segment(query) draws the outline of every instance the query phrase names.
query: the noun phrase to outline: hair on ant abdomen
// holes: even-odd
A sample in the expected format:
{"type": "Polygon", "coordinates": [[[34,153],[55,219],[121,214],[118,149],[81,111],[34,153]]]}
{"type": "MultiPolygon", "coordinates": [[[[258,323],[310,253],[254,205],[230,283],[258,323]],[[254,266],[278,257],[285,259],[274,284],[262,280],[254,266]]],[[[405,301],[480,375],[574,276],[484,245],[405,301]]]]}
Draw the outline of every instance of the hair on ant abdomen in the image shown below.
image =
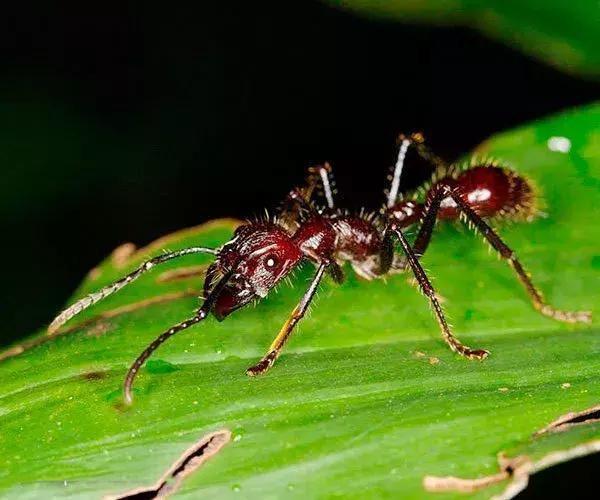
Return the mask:
{"type": "Polygon", "coordinates": [[[207,271],[204,284],[204,302],[194,315],[162,333],[134,361],[124,380],[124,400],[131,404],[133,382],[140,368],[156,349],[171,336],[200,322],[212,313],[219,321],[250,303],[263,298],[304,261],[310,261],[316,266],[316,271],[302,298],[283,325],[263,357],[245,372],[250,376],[263,374],[272,366],[314,297],[320,282],[327,272],[337,284],[344,281],[343,263],[349,262],[355,273],[369,280],[410,269],[431,305],[444,340],[454,352],[468,359],[484,359],[490,353],[484,349],[475,349],[461,343],[451,330],[435,291],[419,260],[426,253],[437,220],[464,220],[484,238],[513,269],[526,290],[535,309],[554,319],[571,323],[591,321],[591,313],[558,310],[545,302],[514,253],[488,223],[497,219],[530,220],[537,215],[537,199],[531,181],[506,166],[492,160],[474,160],[464,165],[448,165],[426,146],[421,134],[399,137],[397,160],[393,168],[384,206],[379,212],[352,214],[337,207],[331,166],[327,163],[309,168],[306,184],[289,192],[277,216],[270,219],[246,223],[237,228],[232,239],[218,248],[192,247],[154,257],[123,278],[83,298],[58,315],[48,328],[52,333],[81,311],[124,287],[152,268],[164,262],[194,253],[214,254],[215,259],[207,271]],[[421,158],[435,166],[432,178],[412,196],[400,196],[400,181],[407,153],[412,147],[421,158]],[[403,229],[417,227],[417,235],[412,243],[406,239],[403,229]],[[323,197],[326,205],[321,206],[314,200],[323,197]],[[397,244],[402,252],[394,251],[397,244]]]}

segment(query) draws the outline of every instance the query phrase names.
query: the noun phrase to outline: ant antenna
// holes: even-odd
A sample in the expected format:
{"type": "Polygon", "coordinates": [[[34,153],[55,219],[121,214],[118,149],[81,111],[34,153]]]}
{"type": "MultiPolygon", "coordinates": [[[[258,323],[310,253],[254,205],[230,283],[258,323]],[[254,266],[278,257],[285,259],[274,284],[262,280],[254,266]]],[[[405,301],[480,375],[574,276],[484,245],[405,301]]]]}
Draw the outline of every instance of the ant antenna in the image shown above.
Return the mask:
{"type": "Polygon", "coordinates": [[[397,159],[396,163],[394,167],[394,172],[387,202],[387,207],[390,208],[395,205],[399,191],[401,174],[403,169],[404,163],[408,149],[412,142],[413,141],[403,137],[399,147],[397,159]]]}
{"type": "Polygon", "coordinates": [[[140,265],[137,269],[126,276],[106,286],[97,292],[87,295],[63,311],[52,321],[47,330],[47,335],[52,335],[63,325],[72,318],[94,304],[125,287],[137,279],[143,274],[158,265],[177,258],[191,254],[200,253],[217,254],[217,250],[205,247],[192,247],[163,254],[149,260],[140,265]]]}
{"type": "Polygon", "coordinates": [[[133,400],[132,387],[136,376],[142,366],[157,348],[172,336],[179,332],[188,328],[198,323],[206,318],[212,309],[216,300],[229,280],[237,269],[237,264],[223,276],[210,293],[196,314],[196,315],[172,327],[160,335],[150,344],[146,348],[137,358],[131,366],[128,371],[124,381],[124,399],[126,404],[130,405],[133,400]]]}

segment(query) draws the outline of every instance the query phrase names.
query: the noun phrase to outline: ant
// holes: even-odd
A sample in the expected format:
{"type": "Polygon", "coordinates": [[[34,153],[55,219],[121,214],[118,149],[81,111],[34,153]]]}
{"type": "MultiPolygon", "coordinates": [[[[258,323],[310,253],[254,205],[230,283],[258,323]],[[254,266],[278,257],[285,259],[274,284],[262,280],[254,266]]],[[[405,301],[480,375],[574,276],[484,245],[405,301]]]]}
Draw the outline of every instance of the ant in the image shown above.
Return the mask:
{"type": "Polygon", "coordinates": [[[220,321],[247,304],[264,298],[284,278],[304,261],[311,261],[317,268],[307,290],[260,361],[246,370],[248,376],[263,374],[274,364],[297,324],[305,314],[325,273],[337,283],[344,282],[343,262],[349,262],[358,275],[369,280],[410,268],[421,290],[430,302],[443,338],[451,350],[468,359],[485,359],[490,351],[465,346],[452,333],[434,289],[419,261],[427,249],[437,220],[466,220],[513,269],[539,312],[554,319],[571,323],[591,321],[591,313],[561,311],[546,303],[515,255],[485,219],[531,220],[537,215],[536,198],[532,184],[518,173],[492,160],[473,160],[466,165],[447,164],[426,146],[422,134],[399,135],[397,160],[393,168],[385,205],[379,213],[354,215],[335,207],[332,167],[327,163],[309,168],[306,186],[290,191],[277,218],[247,223],[237,228],[232,239],[219,248],[191,247],[154,257],[123,278],[83,298],[59,314],[48,328],[50,334],[83,310],[121,289],[157,265],[189,254],[206,253],[214,255],[216,259],[207,270],[203,288],[204,302],[192,317],[168,329],[147,346],[131,366],[124,381],[124,397],[127,404],[132,403],[132,384],[142,365],[160,345],[173,335],[201,322],[211,313],[220,321]],[[400,180],[407,153],[410,147],[435,169],[429,184],[421,190],[423,196],[400,197],[400,180]],[[402,230],[415,225],[419,226],[416,238],[411,246],[402,230]],[[317,189],[325,196],[326,206],[320,208],[313,199],[317,189]],[[394,254],[394,240],[398,241],[403,253],[394,254]]]}

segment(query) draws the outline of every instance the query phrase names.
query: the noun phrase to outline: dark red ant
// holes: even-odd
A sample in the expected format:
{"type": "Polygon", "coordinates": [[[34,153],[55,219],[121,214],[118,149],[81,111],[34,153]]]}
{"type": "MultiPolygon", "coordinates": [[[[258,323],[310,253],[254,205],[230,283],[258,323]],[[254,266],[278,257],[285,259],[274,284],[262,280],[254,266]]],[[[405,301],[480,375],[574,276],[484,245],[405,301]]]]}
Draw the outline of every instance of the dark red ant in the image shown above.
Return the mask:
{"type": "Polygon", "coordinates": [[[204,302],[194,316],[172,327],[157,338],[140,354],[127,373],[124,384],[125,401],[131,404],[133,381],[140,368],[155,350],[171,336],[205,319],[211,312],[220,321],[237,309],[263,298],[285,277],[304,260],[314,263],[317,269],[307,290],[261,360],[245,372],[251,376],[263,374],[274,364],[295,326],[304,315],[326,271],[338,283],[345,281],[341,263],[349,262],[357,274],[369,280],[410,267],[422,291],[430,301],[444,339],[453,351],[469,359],[484,359],[489,354],[487,350],[471,348],[461,343],[452,333],[432,285],[418,260],[427,249],[437,219],[466,219],[513,268],[529,295],[535,308],[545,315],[566,322],[591,322],[591,313],[560,311],[547,304],[512,251],[484,219],[532,219],[536,214],[534,191],[529,181],[515,172],[492,161],[474,161],[467,166],[448,165],[426,147],[421,134],[400,135],[398,158],[391,177],[386,206],[377,214],[350,215],[335,207],[333,183],[329,164],[309,168],[307,186],[290,191],[280,215],[272,220],[244,224],[236,230],[232,239],[219,248],[192,247],[158,256],[146,262],[129,275],[80,300],[60,314],[48,328],[52,333],[78,313],[127,285],[158,264],[192,253],[209,253],[216,256],[215,262],[208,268],[204,284],[204,302]],[[422,158],[436,167],[431,183],[423,192],[423,201],[417,201],[418,196],[399,200],[400,178],[407,152],[411,145],[422,158]],[[409,243],[401,230],[415,224],[421,224],[414,243],[409,243]],[[327,206],[319,209],[313,200],[315,190],[320,187],[327,206]],[[404,254],[394,255],[393,239],[398,240],[404,254]]]}

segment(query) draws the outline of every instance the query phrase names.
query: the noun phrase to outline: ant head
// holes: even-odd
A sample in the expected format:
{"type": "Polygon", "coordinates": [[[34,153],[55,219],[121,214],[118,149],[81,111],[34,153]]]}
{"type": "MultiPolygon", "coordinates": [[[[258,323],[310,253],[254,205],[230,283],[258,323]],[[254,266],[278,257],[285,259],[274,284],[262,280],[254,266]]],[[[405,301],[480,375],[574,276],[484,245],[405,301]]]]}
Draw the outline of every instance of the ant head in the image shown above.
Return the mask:
{"type": "Polygon", "coordinates": [[[244,306],[253,300],[266,297],[269,291],[273,288],[298,264],[302,257],[301,251],[286,232],[275,224],[264,222],[240,226],[236,231],[233,239],[224,245],[219,252],[215,270],[223,275],[235,267],[234,273],[216,299],[213,312],[218,321],[223,319],[232,312],[244,306]]]}

